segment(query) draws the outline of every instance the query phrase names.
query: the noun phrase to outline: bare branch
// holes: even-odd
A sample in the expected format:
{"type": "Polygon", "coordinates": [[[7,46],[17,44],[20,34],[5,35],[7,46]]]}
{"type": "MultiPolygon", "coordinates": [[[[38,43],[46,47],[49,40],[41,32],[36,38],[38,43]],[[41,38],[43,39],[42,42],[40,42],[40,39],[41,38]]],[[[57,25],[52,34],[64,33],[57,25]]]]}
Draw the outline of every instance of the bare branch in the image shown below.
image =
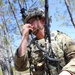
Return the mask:
{"type": "Polygon", "coordinates": [[[9,3],[11,8],[16,21],[16,22],[18,26],[18,28],[20,32],[21,36],[22,35],[19,24],[18,23],[18,21],[15,13],[11,4],[10,0],[8,0],[9,3]]]}
{"type": "Polygon", "coordinates": [[[75,27],[75,24],[71,13],[69,5],[67,4],[67,0],[65,0],[65,4],[66,6],[71,19],[71,21],[74,27],[75,27]]]}

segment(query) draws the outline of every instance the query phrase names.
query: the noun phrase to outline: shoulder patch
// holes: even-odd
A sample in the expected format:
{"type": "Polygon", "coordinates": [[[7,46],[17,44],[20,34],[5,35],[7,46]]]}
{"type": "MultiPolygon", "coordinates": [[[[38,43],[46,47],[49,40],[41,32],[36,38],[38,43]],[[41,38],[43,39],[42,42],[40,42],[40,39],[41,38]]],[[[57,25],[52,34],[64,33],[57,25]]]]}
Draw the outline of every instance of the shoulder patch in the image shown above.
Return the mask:
{"type": "Polygon", "coordinates": [[[56,30],[54,31],[52,31],[50,35],[51,35],[51,40],[54,40],[58,33],[56,30]]]}

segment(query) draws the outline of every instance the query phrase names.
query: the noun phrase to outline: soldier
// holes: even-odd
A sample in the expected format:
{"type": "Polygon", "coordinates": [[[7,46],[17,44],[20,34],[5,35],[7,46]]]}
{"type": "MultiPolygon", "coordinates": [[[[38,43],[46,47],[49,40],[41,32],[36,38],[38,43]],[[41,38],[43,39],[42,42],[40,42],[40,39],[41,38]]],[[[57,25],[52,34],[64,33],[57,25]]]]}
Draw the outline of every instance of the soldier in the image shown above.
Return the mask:
{"type": "MultiPolygon", "coordinates": [[[[45,14],[43,10],[38,8],[34,8],[34,9],[28,11],[28,13],[25,19],[22,20],[26,23],[23,27],[22,32],[22,39],[19,47],[16,52],[15,57],[14,63],[15,65],[16,70],[20,71],[24,71],[28,69],[29,67],[28,63],[30,60],[31,64],[32,70],[33,75],[45,75],[44,72],[44,68],[43,53],[39,50],[38,49],[35,45],[36,44],[32,45],[34,44],[31,45],[31,49],[27,47],[28,42],[29,38],[29,32],[31,31],[33,34],[34,35],[37,37],[39,45],[44,48],[47,49],[49,48],[47,41],[44,40],[45,32],[44,33],[45,29],[44,25],[45,23],[45,14]],[[32,59],[28,58],[28,51],[32,51],[31,56],[32,59]]],[[[52,31],[51,34],[51,42],[53,51],[59,60],[60,61],[60,65],[62,68],[62,69],[59,75],[75,75],[75,68],[74,70],[75,66],[75,41],[70,38],[70,37],[63,33],[59,31],[52,31]]],[[[52,73],[51,75],[57,75],[55,74],[56,72],[52,70],[49,72],[53,72],[52,73]]]]}

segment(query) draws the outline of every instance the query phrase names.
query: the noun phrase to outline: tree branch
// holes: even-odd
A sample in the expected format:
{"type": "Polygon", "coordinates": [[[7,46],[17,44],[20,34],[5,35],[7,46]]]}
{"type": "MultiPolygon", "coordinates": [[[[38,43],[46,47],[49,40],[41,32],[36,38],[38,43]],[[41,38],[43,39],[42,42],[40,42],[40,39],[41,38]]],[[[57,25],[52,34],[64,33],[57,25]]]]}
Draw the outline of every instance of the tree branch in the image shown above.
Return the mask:
{"type": "Polygon", "coordinates": [[[74,27],[75,27],[75,25],[72,15],[70,10],[69,5],[68,5],[66,0],[64,0],[65,2],[65,4],[66,6],[71,19],[71,21],[74,27]]]}

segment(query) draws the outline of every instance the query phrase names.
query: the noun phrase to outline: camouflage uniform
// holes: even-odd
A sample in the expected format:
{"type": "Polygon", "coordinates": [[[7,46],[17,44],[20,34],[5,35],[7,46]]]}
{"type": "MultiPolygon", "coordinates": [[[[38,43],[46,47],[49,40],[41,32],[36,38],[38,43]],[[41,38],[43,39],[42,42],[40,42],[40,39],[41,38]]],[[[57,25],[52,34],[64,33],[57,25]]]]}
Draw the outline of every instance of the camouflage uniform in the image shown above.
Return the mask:
{"type": "MultiPolygon", "coordinates": [[[[75,56],[75,40],[72,40],[70,37],[63,33],[59,31],[52,31],[51,34],[51,41],[52,49],[56,56],[59,60],[60,62],[60,66],[63,67],[62,70],[66,70],[70,72],[74,75],[75,75],[75,70],[74,68],[75,64],[74,60],[75,62],[74,54],[75,56]]],[[[32,44],[31,45],[31,49],[29,48],[27,49],[27,53],[23,56],[22,57],[18,57],[18,54],[16,50],[16,52],[14,62],[16,70],[20,71],[24,71],[28,69],[29,67],[29,61],[30,61],[32,69],[33,69],[32,71],[33,75],[43,75],[44,71],[44,65],[43,67],[44,63],[44,59],[43,52],[36,47],[36,45],[32,44]],[[31,53],[31,57],[29,58],[30,55],[28,55],[28,51],[32,51],[31,53]]],[[[23,18],[24,23],[27,23],[30,18],[31,20],[31,18],[36,16],[37,18],[37,16],[41,18],[41,17],[45,17],[45,12],[42,10],[37,8],[33,8],[35,9],[32,9],[28,11],[27,12],[27,16],[23,16],[27,18],[23,18]]],[[[49,47],[48,40],[44,41],[46,40],[43,39],[39,40],[38,39],[38,44],[43,48],[46,50],[48,50],[49,47]]],[[[56,75],[56,68],[54,66],[50,65],[49,65],[51,68],[50,73],[51,71],[52,75],[56,75]]]]}
{"type": "MultiPolygon", "coordinates": [[[[66,70],[70,72],[74,75],[75,75],[75,68],[74,70],[75,66],[75,40],[72,40],[71,37],[70,37],[67,35],[59,31],[52,31],[51,34],[51,41],[52,49],[55,54],[59,60],[60,62],[61,67],[63,67],[61,71],[64,70],[66,70]]],[[[36,71],[33,71],[33,75],[43,75],[43,63],[44,63],[43,59],[43,55],[41,51],[39,50],[38,49],[35,45],[32,44],[31,47],[32,47],[31,51],[32,49],[31,57],[32,55],[32,59],[28,58],[28,56],[26,53],[25,56],[19,57],[18,56],[16,51],[16,53],[14,63],[15,61],[15,68],[19,71],[23,71],[29,68],[28,63],[29,63],[28,59],[29,60],[33,61],[31,62],[32,64],[33,70],[34,68],[34,64],[36,68],[36,71]]],[[[45,42],[43,38],[42,40],[38,40],[39,45],[43,47],[43,48],[47,50],[49,46],[48,45],[47,41],[45,42]]],[[[29,51],[29,48],[28,49],[29,51]]]]}

